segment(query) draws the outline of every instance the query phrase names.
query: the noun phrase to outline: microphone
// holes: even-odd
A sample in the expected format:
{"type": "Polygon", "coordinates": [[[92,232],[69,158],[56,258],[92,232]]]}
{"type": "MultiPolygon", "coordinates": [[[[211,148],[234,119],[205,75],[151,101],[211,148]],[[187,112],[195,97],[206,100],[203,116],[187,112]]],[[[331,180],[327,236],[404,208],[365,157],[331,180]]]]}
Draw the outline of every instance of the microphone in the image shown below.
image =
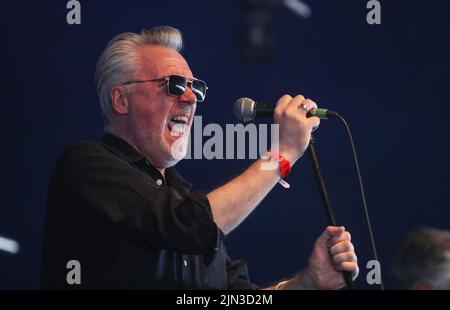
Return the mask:
{"type": "MultiPolygon", "coordinates": [[[[233,111],[236,118],[245,122],[250,121],[256,118],[273,117],[274,107],[273,105],[265,103],[260,103],[246,97],[244,97],[237,100],[234,104],[233,111]]],[[[323,119],[334,117],[338,114],[334,112],[326,109],[319,108],[308,111],[306,116],[309,118],[314,116],[323,119]]]]}

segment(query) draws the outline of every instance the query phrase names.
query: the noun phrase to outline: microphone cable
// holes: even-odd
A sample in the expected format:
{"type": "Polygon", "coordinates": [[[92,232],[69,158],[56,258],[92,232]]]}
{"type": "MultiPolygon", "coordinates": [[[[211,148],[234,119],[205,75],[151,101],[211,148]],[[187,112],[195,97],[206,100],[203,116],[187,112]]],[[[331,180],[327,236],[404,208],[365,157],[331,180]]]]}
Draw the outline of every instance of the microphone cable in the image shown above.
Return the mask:
{"type": "MultiPolygon", "coordinates": [[[[336,117],[341,123],[345,127],[351,146],[358,179],[359,187],[363,209],[364,210],[365,218],[369,234],[373,256],[376,261],[379,262],[377,253],[376,246],[371,223],[368,211],[365,194],[363,183],[359,166],[359,164],[353,139],[350,128],[344,118],[336,112],[332,112],[334,117],[336,117]]],[[[384,288],[381,271],[380,269],[380,287],[382,291],[384,288]]]]}

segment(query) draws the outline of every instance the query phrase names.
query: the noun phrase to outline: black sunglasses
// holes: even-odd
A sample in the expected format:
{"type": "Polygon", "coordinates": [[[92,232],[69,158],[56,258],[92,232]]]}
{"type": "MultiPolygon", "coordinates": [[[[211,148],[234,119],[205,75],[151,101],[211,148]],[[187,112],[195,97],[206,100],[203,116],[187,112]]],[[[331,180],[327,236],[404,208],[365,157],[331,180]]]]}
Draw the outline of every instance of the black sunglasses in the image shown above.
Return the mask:
{"type": "Polygon", "coordinates": [[[155,82],[162,81],[166,81],[167,89],[169,95],[178,97],[184,94],[186,87],[189,87],[195,95],[197,99],[197,102],[201,102],[205,100],[207,87],[206,82],[192,77],[188,77],[180,75],[170,75],[170,76],[162,78],[147,80],[133,80],[125,82],[121,85],[127,85],[136,83],[155,82]]]}

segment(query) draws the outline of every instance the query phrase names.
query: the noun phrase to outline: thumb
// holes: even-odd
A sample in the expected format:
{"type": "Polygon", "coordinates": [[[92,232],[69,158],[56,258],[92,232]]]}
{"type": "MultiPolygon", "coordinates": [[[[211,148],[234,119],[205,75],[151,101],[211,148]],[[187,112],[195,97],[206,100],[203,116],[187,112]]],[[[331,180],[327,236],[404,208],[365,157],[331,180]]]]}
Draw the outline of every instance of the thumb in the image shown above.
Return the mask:
{"type": "Polygon", "coordinates": [[[345,228],[341,226],[338,227],[334,226],[327,226],[326,228],[316,241],[317,244],[326,247],[326,245],[327,241],[331,239],[332,237],[337,236],[345,231],[345,228]]]}
{"type": "Polygon", "coordinates": [[[329,233],[328,233],[327,230],[323,231],[321,235],[316,239],[316,245],[323,247],[325,247],[327,242],[331,237],[329,233]]]}
{"type": "Polygon", "coordinates": [[[343,226],[330,226],[326,227],[325,231],[330,237],[334,237],[338,236],[344,232],[345,231],[345,227],[343,226]]]}

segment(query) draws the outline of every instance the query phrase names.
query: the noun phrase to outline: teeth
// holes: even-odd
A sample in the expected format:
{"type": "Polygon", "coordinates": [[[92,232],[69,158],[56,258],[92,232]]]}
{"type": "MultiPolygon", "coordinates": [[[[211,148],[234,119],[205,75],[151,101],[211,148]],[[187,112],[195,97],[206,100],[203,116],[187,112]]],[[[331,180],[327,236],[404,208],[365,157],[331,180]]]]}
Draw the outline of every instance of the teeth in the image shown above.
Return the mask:
{"type": "Polygon", "coordinates": [[[186,115],[181,115],[175,116],[169,120],[169,129],[172,136],[183,136],[186,129],[190,114],[184,114],[186,115]]]}
{"type": "Polygon", "coordinates": [[[178,121],[182,122],[187,123],[188,119],[188,116],[177,116],[171,119],[177,121],[178,121]]]}

